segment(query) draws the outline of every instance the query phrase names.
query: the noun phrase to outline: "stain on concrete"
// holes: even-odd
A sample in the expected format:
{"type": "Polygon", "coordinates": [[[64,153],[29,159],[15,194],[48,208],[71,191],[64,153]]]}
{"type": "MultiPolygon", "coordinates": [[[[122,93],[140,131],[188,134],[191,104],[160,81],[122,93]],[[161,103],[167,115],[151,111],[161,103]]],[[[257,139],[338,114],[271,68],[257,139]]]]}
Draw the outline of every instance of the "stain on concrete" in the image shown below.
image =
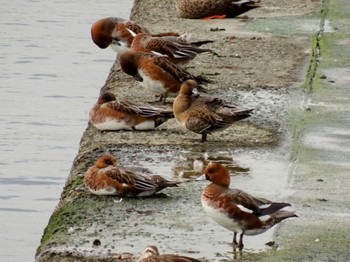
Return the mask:
{"type": "MultiPolygon", "coordinates": [[[[266,0],[262,2],[263,7],[252,11],[242,18],[208,21],[179,19],[175,15],[174,1],[135,0],[131,18],[156,32],[173,31],[190,33],[193,40],[212,39],[216,41],[205,46],[214,50],[218,55],[204,54],[197,57],[187,68],[192,73],[210,78],[213,82],[207,86],[208,92],[245,106],[255,108],[254,114],[249,118],[222,132],[209,135],[207,143],[201,143],[199,135],[183,130],[173,121],[169,121],[153,132],[101,132],[89,125],[82,137],[79,153],[75,159],[59,204],[49,222],[37,252],[37,261],[119,261],[119,255],[128,252],[137,256],[147,244],[156,244],[163,253],[178,253],[185,254],[207,261],[231,261],[235,259],[242,261],[331,261],[335,256],[339,262],[347,259],[344,243],[349,243],[348,236],[339,225],[348,226],[349,202],[339,196],[347,193],[347,177],[348,166],[346,161],[348,130],[347,82],[348,60],[339,50],[349,52],[345,43],[350,37],[344,33],[334,36],[341,29],[342,21],[333,21],[337,5],[312,0],[280,1],[266,0]],[[280,224],[277,229],[255,237],[246,237],[246,247],[242,253],[234,252],[229,245],[232,238],[232,233],[210,221],[203,212],[200,202],[200,194],[206,184],[194,181],[208,161],[219,161],[229,167],[232,177],[231,187],[237,187],[255,195],[277,200],[286,200],[297,207],[299,218],[280,224]],[[147,198],[124,198],[121,202],[117,198],[92,196],[83,185],[84,172],[103,153],[114,154],[122,165],[139,168],[140,172],[160,174],[167,178],[183,181],[179,188],[170,188],[155,196],[147,198]],[[329,7],[329,21],[324,10],[329,7]],[[273,241],[272,248],[264,244],[273,241]],[[225,30],[210,31],[211,27],[225,30]]],[[[111,91],[121,97],[143,102],[155,103],[155,95],[142,88],[128,76],[122,73],[116,61],[102,89],[111,91]]],[[[170,102],[164,107],[171,108],[170,102]]]]}

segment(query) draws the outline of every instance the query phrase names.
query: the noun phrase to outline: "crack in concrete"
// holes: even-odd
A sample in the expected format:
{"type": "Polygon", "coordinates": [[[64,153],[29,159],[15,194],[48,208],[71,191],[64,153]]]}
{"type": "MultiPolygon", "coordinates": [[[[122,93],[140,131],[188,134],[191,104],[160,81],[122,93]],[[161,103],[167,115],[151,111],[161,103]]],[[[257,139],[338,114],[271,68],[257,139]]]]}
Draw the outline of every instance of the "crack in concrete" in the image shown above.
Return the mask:
{"type": "Polygon", "coordinates": [[[325,30],[325,23],[328,12],[328,1],[330,0],[322,0],[321,7],[321,12],[320,27],[313,38],[312,53],[310,64],[306,81],[305,89],[307,94],[311,93],[313,89],[314,78],[315,78],[318,65],[320,61],[321,53],[321,49],[320,44],[321,38],[325,30]]]}
{"type": "MultiPolygon", "coordinates": [[[[324,34],[325,28],[325,22],[327,17],[329,0],[322,0],[321,5],[321,12],[320,25],[319,29],[312,38],[312,53],[309,66],[307,72],[306,78],[304,86],[304,95],[302,101],[300,105],[302,111],[306,111],[310,110],[309,105],[308,107],[309,101],[309,96],[313,91],[314,81],[321,56],[321,46],[320,44],[322,35],[324,34]]],[[[293,133],[293,138],[295,146],[296,145],[292,151],[291,159],[293,163],[291,170],[291,178],[295,172],[298,159],[298,148],[300,144],[301,136],[303,132],[302,126],[304,126],[305,117],[301,117],[298,124],[295,125],[295,129],[293,133]]]]}

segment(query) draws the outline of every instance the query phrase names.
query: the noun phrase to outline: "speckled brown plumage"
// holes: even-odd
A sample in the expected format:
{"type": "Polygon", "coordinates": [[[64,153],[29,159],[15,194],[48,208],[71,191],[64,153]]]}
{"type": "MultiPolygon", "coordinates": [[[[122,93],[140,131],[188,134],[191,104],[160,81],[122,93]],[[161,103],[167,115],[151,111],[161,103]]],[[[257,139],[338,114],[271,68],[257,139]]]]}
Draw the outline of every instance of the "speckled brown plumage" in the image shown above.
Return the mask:
{"type": "Polygon", "coordinates": [[[116,97],[112,92],[107,92],[101,94],[96,104],[91,109],[89,115],[90,123],[100,130],[113,130],[113,131],[125,129],[140,130],[150,130],[155,128],[167,121],[169,119],[174,118],[173,111],[153,107],[145,104],[137,104],[130,101],[124,100],[117,101],[116,97]]]}
{"type": "Polygon", "coordinates": [[[104,195],[129,196],[150,196],[162,190],[167,187],[176,187],[181,182],[175,181],[169,181],[163,178],[161,180],[157,174],[154,179],[152,176],[148,177],[126,170],[119,166],[117,166],[117,161],[115,157],[111,155],[103,155],[97,160],[95,164],[86,171],[84,179],[85,184],[92,193],[98,195],[104,195]]]}
{"type": "Polygon", "coordinates": [[[260,7],[260,0],[176,0],[176,7],[178,16],[183,18],[198,19],[212,16],[217,15],[226,15],[226,17],[234,17],[246,12],[254,8],[260,7]]]}
{"type": "Polygon", "coordinates": [[[208,83],[210,81],[201,77],[194,76],[185,70],[164,57],[142,52],[129,51],[125,51],[118,57],[122,70],[126,73],[134,77],[142,86],[151,90],[157,89],[156,92],[161,92],[161,99],[165,104],[168,93],[178,93],[180,89],[181,84],[188,79],[193,79],[200,83],[208,83]]]}
{"type": "Polygon", "coordinates": [[[220,98],[205,96],[196,96],[195,90],[197,86],[196,82],[192,80],[188,80],[181,85],[180,91],[173,104],[173,112],[178,123],[187,129],[191,131],[202,135],[202,142],[206,141],[207,134],[216,131],[223,130],[239,120],[249,117],[253,109],[243,109],[220,98]]]}
{"type": "MultiPolygon", "coordinates": [[[[152,53],[156,53],[166,57],[172,62],[178,64],[185,64],[192,60],[198,54],[205,52],[213,52],[209,49],[199,48],[196,43],[192,43],[184,40],[181,37],[169,36],[158,37],[143,33],[135,36],[132,42],[131,47],[134,51],[147,52],[152,53]]],[[[212,41],[203,41],[200,43],[207,43],[212,41]]]]}

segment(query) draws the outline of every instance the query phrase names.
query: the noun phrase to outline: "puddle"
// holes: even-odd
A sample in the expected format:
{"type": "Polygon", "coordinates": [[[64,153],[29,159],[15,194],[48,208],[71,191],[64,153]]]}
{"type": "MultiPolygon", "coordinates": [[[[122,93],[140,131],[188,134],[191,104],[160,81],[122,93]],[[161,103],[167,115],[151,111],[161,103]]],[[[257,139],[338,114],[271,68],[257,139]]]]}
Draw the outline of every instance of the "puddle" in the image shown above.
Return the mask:
{"type": "MultiPolygon", "coordinates": [[[[220,162],[229,168],[231,176],[231,187],[239,188],[254,195],[280,201],[289,193],[287,189],[288,175],[288,163],[283,155],[274,148],[258,149],[241,149],[213,150],[209,152],[196,149],[187,149],[171,146],[134,146],[111,147],[87,153],[88,157],[94,158],[106,153],[114,154],[119,160],[119,164],[146,169],[170,179],[177,179],[183,182],[180,187],[163,190],[161,194],[148,198],[125,198],[119,203],[115,203],[113,197],[97,197],[86,193],[86,198],[80,201],[82,206],[89,205],[88,210],[82,208],[86,214],[80,214],[82,221],[78,223],[73,216],[73,224],[80,227],[70,229],[68,222],[65,231],[71,233],[62,249],[90,255],[107,256],[115,253],[130,252],[137,255],[147,245],[154,244],[167,253],[176,253],[187,254],[195,257],[218,261],[232,260],[235,255],[230,244],[232,240],[233,233],[216,224],[207,217],[201,206],[200,197],[202,190],[208,185],[208,181],[195,181],[196,177],[202,173],[202,169],[210,162],[220,162]],[[97,247],[92,244],[97,238],[102,244],[97,247]],[[74,247],[70,246],[69,242],[74,243],[74,247]]],[[[273,229],[257,236],[246,236],[244,240],[245,247],[242,257],[272,249],[264,244],[273,240],[273,229]]],[[[93,162],[83,157],[77,162],[84,161],[93,162]]],[[[85,164],[76,163],[76,165],[85,166],[85,164]]]]}

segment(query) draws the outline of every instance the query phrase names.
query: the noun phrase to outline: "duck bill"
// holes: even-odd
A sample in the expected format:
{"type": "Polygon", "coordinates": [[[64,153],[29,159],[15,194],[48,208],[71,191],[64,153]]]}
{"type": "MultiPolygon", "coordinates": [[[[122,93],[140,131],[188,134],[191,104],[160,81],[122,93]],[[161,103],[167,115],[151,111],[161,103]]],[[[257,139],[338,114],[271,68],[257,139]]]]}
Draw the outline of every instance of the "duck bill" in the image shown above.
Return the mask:
{"type": "Polygon", "coordinates": [[[196,97],[200,96],[200,94],[197,88],[194,88],[192,91],[192,97],[196,97]]]}
{"type": "Polygon", "coordinates": [[[203,174],[194,180],[198,181],[202,181],[206,180],[206,178],[205,174],[203,174]]]}

